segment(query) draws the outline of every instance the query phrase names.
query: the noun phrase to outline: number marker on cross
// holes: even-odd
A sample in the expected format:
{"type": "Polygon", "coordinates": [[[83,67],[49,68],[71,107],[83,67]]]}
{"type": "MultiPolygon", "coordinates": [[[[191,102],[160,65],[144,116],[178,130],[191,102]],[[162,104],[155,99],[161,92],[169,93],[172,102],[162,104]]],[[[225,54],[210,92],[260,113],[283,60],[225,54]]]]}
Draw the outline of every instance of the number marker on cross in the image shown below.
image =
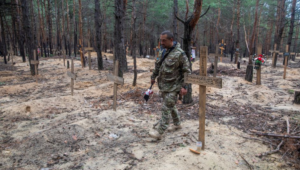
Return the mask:
{"type": "Polygon", "coordinates": [[[201,46],[200,49],[200,75],[196,75],[186,74],[184,76],[184,82],[187,83],[198,84],[199,86],[199,133],[197,145],[197,150],[190,149],[192,152],[200,154],[201,149],[205,149],[205,117],[206,97],[206,89],[207,85],[209,87],[222,88],[222,80],[221,78],[207,77],[207,58],[208,50],[207,46],[201,46]]]}
{"type": "Polygon", "coordinates": [[[124,83],[124,78],[120,77],[118,77],[119,65],[119,61],[117,60],[115,61],[114,70],[114,75],[110,74],[107,75],[108,80],[114,82],[114,87],[113,91],[114,89],[113,93],[114,91],[113,106],[113,110],[116,111],[117,101],[117,85],[123,85],[124,83]]]}

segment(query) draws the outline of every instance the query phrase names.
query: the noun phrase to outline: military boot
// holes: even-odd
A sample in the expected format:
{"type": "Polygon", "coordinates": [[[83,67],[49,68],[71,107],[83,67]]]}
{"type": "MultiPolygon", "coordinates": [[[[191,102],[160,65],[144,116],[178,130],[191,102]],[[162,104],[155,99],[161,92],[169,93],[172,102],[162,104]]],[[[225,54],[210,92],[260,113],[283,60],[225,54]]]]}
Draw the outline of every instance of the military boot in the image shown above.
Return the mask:
{"type": "Polygon", "coordinates": [[[150,137],[160,140],[162,138],[162,134],[161,134],[156,130],[150,130],[149,135],[150,137]]]}
{"type": "Polygon", "coordinates": [[[171,132],[174,131],[181,129],[182,129],[182,126],[180,125],[174,125],[169,127],[168,127],[167,131],[171,132]]]}

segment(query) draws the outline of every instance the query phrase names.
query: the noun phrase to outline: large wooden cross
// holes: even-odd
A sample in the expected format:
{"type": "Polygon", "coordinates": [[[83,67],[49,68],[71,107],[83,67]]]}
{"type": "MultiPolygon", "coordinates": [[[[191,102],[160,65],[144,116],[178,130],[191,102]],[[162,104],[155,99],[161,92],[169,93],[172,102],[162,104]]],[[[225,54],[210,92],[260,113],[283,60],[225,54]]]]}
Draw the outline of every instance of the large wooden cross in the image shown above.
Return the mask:
{"type": "Polygon", "coordinates": [[[284,65],[284,70],[283,79],[286,79],[286,73],[288,58],[290,54],[289,51],[289,45],[286,45],[286,52],[284,54],[284,62],[285,60],[284,65]]]}
{"type": "Polygon", "coordinates": [[[91,70],[91,52],[94,51],[93,47],[90,47],[90,43],[89,43],[88,47],[89,45],[89,47],[83,49],[86,51],[88,51],[88,60],[89,66],[89,70],[91,70]]]}
{"type": "MultiPolygon", "coordinates": [[[[261,85],[261,64],[258,70],[257,69],[257,74],[256,85],[261,85]]],[[[256,54],[258,55],[262,54],[262,45],[260,44],[257,45],[256,54]]]]}
{"type": "Polygon", "coordinates": [[[114,95],[113,102],[113,110],[116,111],[117,101],[117,85],[123,85],[124,83],[124,79],[122,77],[118,77],[119,67],[119,61],[117,60],[115,61],[114,70],[114,75],[110,74],[107,75],[108,80],[114,82],[114,87],[113,91],[114,95]]]}
{"type": "Polygon", "coordinates": [[[201,46],[200,49],[200,75],[196,75],[186,74],[184,76],[184,82],[187,83],[198,84],[199,86],[199,133],[197,146],[197,150],[200,154],[201,147],[203,150],[205,147],[205,117],[206,97],[206,89],[207,85],[209,87],[222,88],[222,80],[221,78],[207,77],[207,62],[208,50],[207,46],[201,46]]]}
{"type": "Polygon", "coordinates": [[[35,72],[36,82],[38,82],[38,76],[37,78],[38,72],[37,67],[39,63],[38,59],[37,61],[36,50],[33,50],[34,60],[32,60],[31,59],[30,64],[34,65],[35,69],[35,72]]]}
{"type": "Polygon", "coordinates": [[[219,45],[220,50],[221,48],[221,53],[220,62],[222,62],[222,57],[224,49],[225,51],[226,42],[225,44],[223,38],[222,41],[219,45]]]}
{"type": "Polygon", "coordinates": [[[74,80],[76,80],[76,75],[74,73],[74,61],[72,60],[74,60],[72,57],[71,62],[71,72],[68,71],[67,74],[71,79],[71,86],[70,84],[71,88],[71,94],[73,97],[74,89],[74,80]]]}

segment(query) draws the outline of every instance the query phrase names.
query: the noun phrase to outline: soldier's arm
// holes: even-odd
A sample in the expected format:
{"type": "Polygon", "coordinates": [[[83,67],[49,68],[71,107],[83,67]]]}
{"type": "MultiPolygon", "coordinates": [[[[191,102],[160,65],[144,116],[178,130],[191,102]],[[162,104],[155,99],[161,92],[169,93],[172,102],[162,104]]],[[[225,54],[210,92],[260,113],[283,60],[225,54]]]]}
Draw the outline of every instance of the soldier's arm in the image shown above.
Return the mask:
{"type": "Polygon", "coordinates": [[[152,80],[156,80],[155,79],[159,74],[160,62],[156,61],[155,66],[155,70],[154,68],[153,73],[151,77],[152,80]]]}
{"type": "Polygon", "coordinates": [[[191,74],[190,63],[185,53],[182,53],[180,57],[180,63],[181,67],[182,79],[180,81],[182,84],[182,86],[186,86],[186,84],[184,82],[184,75],[185,73],[190,74],[191,74]]]}

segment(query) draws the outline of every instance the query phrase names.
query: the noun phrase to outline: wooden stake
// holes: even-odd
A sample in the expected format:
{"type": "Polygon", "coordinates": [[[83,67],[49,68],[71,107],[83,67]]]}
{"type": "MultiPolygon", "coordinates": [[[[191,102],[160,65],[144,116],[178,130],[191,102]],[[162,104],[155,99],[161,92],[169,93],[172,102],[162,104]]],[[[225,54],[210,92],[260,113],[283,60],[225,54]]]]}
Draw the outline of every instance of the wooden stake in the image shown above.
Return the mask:
{"type": "Polygon", "coordinates": [[[286,45],[286,53],[284,55],[285,64],[284,67],[284,72],[283,79],[286,79],[286,72],[288,59],[289,53],[289,45],[286,45]]]}
{"type": "MultiPolygon", "coordinates": [[[[114,101],[113,106],[113,110],[116,111],[117,103],[117,85],[118,84],[114,83],[114,96],[113,101],[114,99],[113,103],[114,101]]],[[[118,75],[119,62],[117,59],[115,63],[114,74],[115,76],[119,76],[118,75]]]]}
{"type": "Polygon", "coordinates": [[[73,97],[74,91],[74,80],[76,80],[76,75],[74,73],[74,60],[72,57],[71,62],[71,72],[68,71],[67,74],[71,79],[71,85],[70,83],[71,89],[71,94],[73,97]]]}

